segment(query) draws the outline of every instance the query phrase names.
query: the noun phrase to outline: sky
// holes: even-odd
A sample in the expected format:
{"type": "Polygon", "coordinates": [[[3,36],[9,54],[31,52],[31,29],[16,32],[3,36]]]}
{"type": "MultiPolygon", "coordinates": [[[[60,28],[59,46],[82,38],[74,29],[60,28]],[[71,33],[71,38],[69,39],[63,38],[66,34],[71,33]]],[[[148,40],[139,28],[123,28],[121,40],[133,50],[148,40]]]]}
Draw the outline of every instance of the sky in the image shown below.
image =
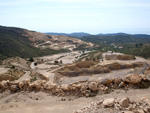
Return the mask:
{"type": "Polygon", "coordinates": [[[150,34],[150,0],[0,0],[0,25],[7,26],[19,27],[31,30],[42,32],[62,32],[66,33],[77,32],[85,32],[93,34],[104,33],[116,33],[121,32],[133,34],[150,34]]]}

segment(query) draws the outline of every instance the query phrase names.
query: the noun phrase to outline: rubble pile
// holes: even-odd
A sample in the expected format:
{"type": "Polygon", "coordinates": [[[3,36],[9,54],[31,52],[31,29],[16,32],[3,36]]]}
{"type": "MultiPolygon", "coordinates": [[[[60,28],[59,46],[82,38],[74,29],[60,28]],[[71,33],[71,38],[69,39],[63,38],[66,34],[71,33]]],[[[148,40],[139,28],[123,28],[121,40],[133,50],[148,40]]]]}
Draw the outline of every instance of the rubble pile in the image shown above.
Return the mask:
{"type": "Polygon", "coordinates": [[[150,113],[150,101],[146,98],[144,97],[136,101],[132,101],[127,97],[125,98],[120,99],[118,98],[110,98],[98,101],[99,102],[92,102],[90,105],[86,106],[83,108],[79,110],[74,112],[75,113],[150,113]]]}
{"type": "Polygon", "coordinates": [[[81,81],[69,84],[66,84],[58,85],[49,81],[43,80],[36,80],[32,82],[29,80],[17,81],[8,81],[10,80],[0,82],[0,88],[1,92],[7,90],[9,90],[13,92],[22,91],[22,90],[27,91],[45,91],[53,95],[62,96],[72,95],[73,96],[88,96],[86,97],[94,96],[98,94],[110,93],[113,89],[137,88],[148,88],[150,85],[150,74],[144,75],[129,74],[122,78],[108,79],[107,78],[101,79],[97,81],[81,81]]]}

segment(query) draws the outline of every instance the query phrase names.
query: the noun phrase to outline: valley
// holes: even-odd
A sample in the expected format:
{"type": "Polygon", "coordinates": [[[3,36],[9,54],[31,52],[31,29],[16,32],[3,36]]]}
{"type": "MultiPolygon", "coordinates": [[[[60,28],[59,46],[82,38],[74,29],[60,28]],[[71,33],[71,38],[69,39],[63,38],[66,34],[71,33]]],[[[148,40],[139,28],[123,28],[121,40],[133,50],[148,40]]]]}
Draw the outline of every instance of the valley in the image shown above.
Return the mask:
{"type": "Polygon", "coordinates": [[[0,26],[0,83],[0,113],[36,113],[89,113],[150,113],[150,99],[149,95],[150,91],[150,65],[149,54],[147,54],[150,40],[147,35],[139,35],[146,37],[141,39],[139,36],[126,34],[101,35],[93,36],[89,34],[76,33],[59,35],[55,34],[46,34],[19,28],[8,27],[0,26]],[[76,36],[80,36],[74,39],[76,36]],[[140,57],[144,55],[145,57],[140,57]]]}
{"type": "MultiPolygon", "coordinates": [[[[106,53],[102,53],[98,51],[75,51],[71,52],[57,54],[39,57],[34,57],[32,62],[30,62],[18,57],[16,58],[10,58],[3,61],[3,65],[1,65],[0,70],[4,70],[0,74],[0,78],[4,80],[0,82],[1,91],[0,96],[0,113],[10,113],[8,112],[16,113],[22,112],[23,113],[29,112],[30,113],[36,112],[51,113],[61,113],[59,112],[72,113],[97,112],[112,113],[116,112],[121,112],[121,109],[127,112],[130,110],[125,109],[120,106],[120,111],[116,108],[110,107],[103,107],[104,101],[111,98],[118,99],[123,99],[127,97],[133,102],[138,103],[140,98],[150,99],[148,94],[150,93],[149,86],[149,75],[150,61],[146,59],[139,57],[133,57],[129,55],[125,55],[121,53],[112,53],[109,51],[106,53]],[[14,74],[13,70],[17,70],[19,72],[15,74],[20,78],[13,78],[13,80],[9,79],[8,77],[2,78],[2,75],[6,75],[10,73],[10,69],[13,75],[14,74]],[[94,107],[96,106],[102,107],[100,110],[94,107]],[[103,102],[97,105],[96,102],[103,102]],[[94,61],[90,60],[91,56],[94,61]],[[135,97],[135,91],[137,95],[135,97]],[[23,71],[23,73],[19,71],[23,71]]],[[[134,111],[139,111],[138,104],[136,108],[130,108],[134,111]]],[[[114,106],[117,104],[113,102],[114,106]]],[[[149,113],[149,111],[145,112],[149,113]]]]}

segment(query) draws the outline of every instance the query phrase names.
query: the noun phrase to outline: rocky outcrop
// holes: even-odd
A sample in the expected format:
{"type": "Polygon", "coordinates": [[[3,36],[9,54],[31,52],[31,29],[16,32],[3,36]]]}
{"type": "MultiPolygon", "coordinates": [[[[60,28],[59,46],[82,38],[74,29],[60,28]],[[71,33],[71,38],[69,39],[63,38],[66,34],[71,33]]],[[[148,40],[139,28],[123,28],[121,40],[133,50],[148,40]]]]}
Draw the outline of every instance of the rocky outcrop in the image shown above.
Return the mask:
{"type": "Polygon", "coordinates": [[[76,113],[150,113],[150,101],[148,99],[144,97],[136,101],[129,101],[131,100],[127,97],[122,99],[116,98],[106,99],[96,102],[92,102],[90,105],[86,106],[80,110],[73,112],[76,113]],[[121,103],[120,101],[121,99],[121,103]]]}

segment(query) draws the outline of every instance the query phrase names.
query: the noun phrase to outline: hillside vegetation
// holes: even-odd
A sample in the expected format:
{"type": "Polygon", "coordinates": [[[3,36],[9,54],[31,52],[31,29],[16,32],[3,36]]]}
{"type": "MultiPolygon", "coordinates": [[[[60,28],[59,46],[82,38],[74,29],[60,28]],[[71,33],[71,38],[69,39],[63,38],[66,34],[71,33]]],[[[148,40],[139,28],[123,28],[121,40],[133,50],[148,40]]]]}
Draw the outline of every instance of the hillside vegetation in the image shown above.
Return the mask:
{"type": "Polygon", "coordinates": [[[99,36],[93,35],[81,38],[84,41],[90,42],[96,44],[100,46],[96,49],[103,51],[115,51],[127,54],[133,54],[131,55],[141,56],[145,58],[149,58],[150,56],[150,36],[148,35],[124,35],[126,34],[120,35],[121,34],[117,35],[113,35],[114,34],[110,35],[105,35],[99,36]]]}
{"type": "Polygon", "coordinates": [[[80,46],[85,45],[85,47],[90,47],[94,46],[90,43],[87,43],[78,39],[66,36],[59,36],[47,35],[42,33],[34,32],[36,31],[31,31],[24,29],[19,28],[9,27],[0,26],[0,60],[2,60],[8,57],[13,57],[18,56],[26,58],[27,56],[28,58],[31,57],[40,56],[53,54],[62,52],[66,52],[66,51],[75,49],[76,48],[80,48],[80,46]]]}

